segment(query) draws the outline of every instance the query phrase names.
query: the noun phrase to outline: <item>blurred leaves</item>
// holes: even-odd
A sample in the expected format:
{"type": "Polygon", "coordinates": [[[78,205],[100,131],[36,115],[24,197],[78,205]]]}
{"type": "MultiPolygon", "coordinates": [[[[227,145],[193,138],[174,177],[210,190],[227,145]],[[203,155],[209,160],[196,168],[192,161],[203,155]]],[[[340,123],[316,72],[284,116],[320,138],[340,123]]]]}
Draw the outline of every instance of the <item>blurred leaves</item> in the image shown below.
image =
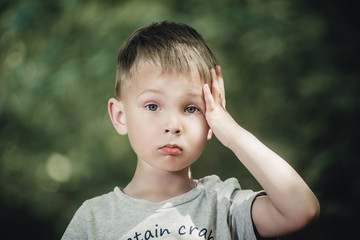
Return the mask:
{"type": "MultiPolygon", "coordinates": [[[[356,143],[359,133],[359,71],[357,59],[359,55],[359,34],[355,22],[355,8],[346,4],[340,5],[332,1],[262,1],[258,0],[246,1],[227,0],[221,1],[172,0],[96,1],[16,0],[0,2],[0,181],[1,223],[9,237],[24,238],[21,232],[13,230],[20,226],[28,230],[27,238],[42,239],[59,238],[76,210],[85,199],[111,191],[115,185],[124,186],[132,177],[136,159],[126,138],[116,135],[107,116],[107,99],[113,96],[115,77],[117,52],[124,39],[137,28],[166,19],[187,23],[197,29],[215,50],[222,66],[226,83],[228,109],[239,123],[252,132],[291,163],[311,186],[319,197],[322,207],[322,217],[313,227],[292,236],[291,239],[335,239],[353,235],[348,226],[360,212],[357,203],[360,197],[356,189],[360,187],[359,168],[359,149],[356,143]]],[[[244,188],[260,188],[248,171],[238,162],[230,151],[222,147],[216,140],[211,140],[200,160],[194,165],[193,173],[196,178],[215,173],[224,178],[233,176],[238,178],[244,188]]]]}

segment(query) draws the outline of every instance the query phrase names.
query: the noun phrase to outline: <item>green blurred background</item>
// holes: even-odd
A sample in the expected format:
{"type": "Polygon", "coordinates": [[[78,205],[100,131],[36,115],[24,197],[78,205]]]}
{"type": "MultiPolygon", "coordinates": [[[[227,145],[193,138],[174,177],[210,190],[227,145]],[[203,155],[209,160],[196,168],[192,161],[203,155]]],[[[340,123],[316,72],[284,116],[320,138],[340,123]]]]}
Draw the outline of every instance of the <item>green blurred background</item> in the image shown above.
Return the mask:
{"type": "MultiPolygon", "coordinates": [[[[107,115],[107,99],[113,96],[117,52],[124,39],[137,28],[166,19],[190,24],[202,34],[217,54],[224,73],[227,95],[227,106],[238,122],[286,159],[297,170],[318,196],[322,210],[319,220],[307,229],[282,239],[346,239],[357,235],[360,197],[359,156],[359,102],[359,35],[356,8],[347,2],[321,0],[317,1],[285,0],[262,1],[218,0],[197,1],[185,0],[129,1],[101,0],[43,0],[1,0],[0,5],[0,218],[1,239],[59,239],[76,210],[84,200],[110,191],[116,186],[125,186],[133,174],[136,160],[127,139],[116,134],[107,115]]],[[[234,176],[239,179],[244,188],[261,189],[258,184],[232,153],[214,139],[209,142],[203,155],[193,167],[194,178],[216,173],[223,179],[234,176]]]]}

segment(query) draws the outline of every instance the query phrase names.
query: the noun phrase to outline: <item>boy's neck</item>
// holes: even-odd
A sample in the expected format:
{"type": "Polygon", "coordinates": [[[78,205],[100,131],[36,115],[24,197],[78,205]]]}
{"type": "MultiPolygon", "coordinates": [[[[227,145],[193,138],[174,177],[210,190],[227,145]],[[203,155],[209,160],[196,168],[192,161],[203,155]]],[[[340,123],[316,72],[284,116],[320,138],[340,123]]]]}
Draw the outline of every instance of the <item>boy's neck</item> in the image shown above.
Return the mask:
{"type": "Polygon", "coordinates": [[[123,192],[128,195],[135,198],[148,200],[154,202],[158,202],[167,200],[185,193],[195,188],[196,184],[192,178],[190,170],[190,167],[189,167],[178,172],[167,172],[156,170],[158,171],[147,171],[138,167],[137,168],[133,178],[129,184],[124,188],[123,192]]]}

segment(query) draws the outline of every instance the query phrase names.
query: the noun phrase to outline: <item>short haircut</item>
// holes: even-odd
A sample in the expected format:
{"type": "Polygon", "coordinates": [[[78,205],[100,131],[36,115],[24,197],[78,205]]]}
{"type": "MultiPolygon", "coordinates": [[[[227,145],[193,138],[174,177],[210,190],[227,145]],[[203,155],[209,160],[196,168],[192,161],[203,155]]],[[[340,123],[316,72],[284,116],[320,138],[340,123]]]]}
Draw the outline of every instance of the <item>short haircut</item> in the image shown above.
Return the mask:
{"type": "Polygon", "coordinates": [[[115,92],[118,98],[121,99],[129,85],[130,80],[133,74],[136,72],[140,62],[147,61],[159,68],[164,72],[169,72],[185,74],[192,76],[199,76],[203,83],[210,83],[211,79],[209,70],[219,64],[215,55],[201,35],[194,29],[186,24],[164,21],[159,23],[154,23],[146,27],[138,29],[126,39],[119,51],[118,58],[117,72],[115,92]]]}

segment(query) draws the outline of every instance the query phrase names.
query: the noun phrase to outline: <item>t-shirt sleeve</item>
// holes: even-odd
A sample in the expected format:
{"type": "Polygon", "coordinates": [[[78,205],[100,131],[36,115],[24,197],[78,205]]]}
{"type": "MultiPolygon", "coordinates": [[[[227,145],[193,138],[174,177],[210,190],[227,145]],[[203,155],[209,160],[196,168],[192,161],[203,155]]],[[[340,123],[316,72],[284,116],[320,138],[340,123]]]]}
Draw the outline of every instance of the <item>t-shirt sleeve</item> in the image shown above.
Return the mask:
{"type": "Polygon", "coordinates": [[[254,200],[257,196],[264,195],[264,192],[254,192],[250,190],[235,190],[231,199],[230,213],[229,218],[230,224],[230,228],[233,238],[239,240],[252,239],[256,240],[257,239],[254,228],[251,211],[252,205],[254,200]]]}
{"type": "Polygon", "coordinates": [[[82,239],[88,239],[87,232],[87,222],[85,218],[83,217],[83,213],[86,207],[83,204],[77,211],[66,229],[65,232],[62,237],[61,240],[65,240],[82,239]]]}

